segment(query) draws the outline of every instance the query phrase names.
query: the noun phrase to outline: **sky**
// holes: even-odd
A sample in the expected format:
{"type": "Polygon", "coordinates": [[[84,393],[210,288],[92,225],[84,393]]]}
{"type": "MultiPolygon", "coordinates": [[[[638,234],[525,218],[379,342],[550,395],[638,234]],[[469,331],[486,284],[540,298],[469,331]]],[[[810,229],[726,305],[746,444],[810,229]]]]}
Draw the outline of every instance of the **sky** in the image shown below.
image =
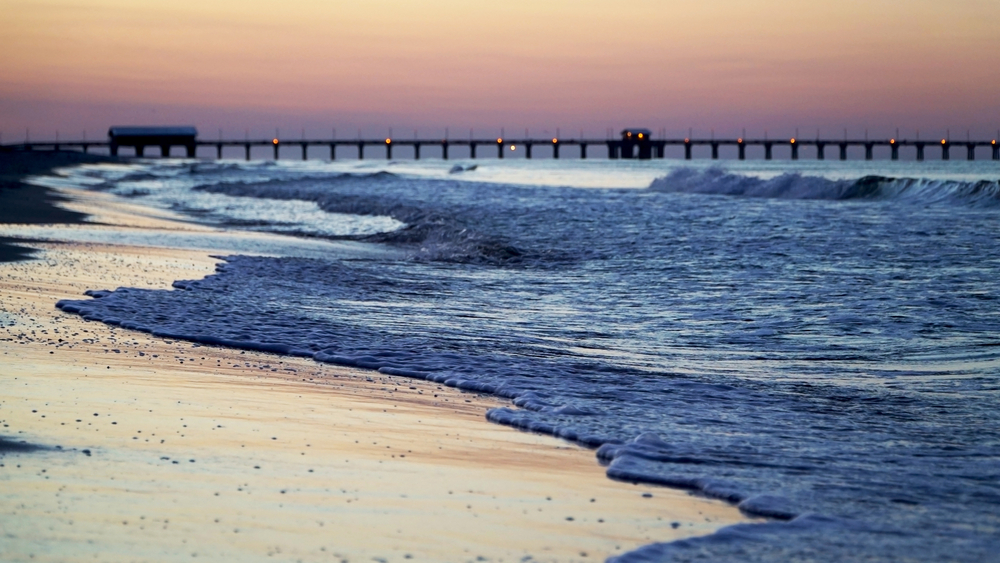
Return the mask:
{"type": "Polygon", "coordinates": [[[1000,3],[995,0],[884,0],[807,2],[800,0],[601,0],[354,0],[0,0],[0,142],[37,140],[103,137],[110,125],[169,124],[198,126],[203,138],[271,135],[329,137],[383,136],[413,136],[469,135],[521,134],[604,137],[608,128],[645,127],[672,135],[731,136],[815,136],[870,135],[933,138],[997,137],[1000,119],[1000,3]]]}

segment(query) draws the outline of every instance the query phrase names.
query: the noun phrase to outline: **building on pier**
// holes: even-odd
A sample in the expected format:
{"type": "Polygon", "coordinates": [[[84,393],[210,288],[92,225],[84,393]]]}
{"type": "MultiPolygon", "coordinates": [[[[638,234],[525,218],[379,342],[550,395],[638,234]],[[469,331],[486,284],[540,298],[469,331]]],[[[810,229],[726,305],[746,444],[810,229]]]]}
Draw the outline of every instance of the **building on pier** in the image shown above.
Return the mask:
{"type": "Polygon", "coordinates": [[[627,159],[651,159],[653,150],[652,133],[649,129],[641,128],[627,128],[621,131],[621,140],[618,148],[620,158],[627,159]]]}
{"type": "Polygon", "coordinates": [[[142,157],[146,146],[160,146],[162,156],[168,156],[172,146],[183,146],[186,150],[188,159],[195,157],[197,131],[195,127],[189,126],[180,127],[146,126],[137,127],[131,126],[114,126],[109,129],[109,148],[112,156],[116,156],[120,146],[133,147],[137,156],[142,157]]]}

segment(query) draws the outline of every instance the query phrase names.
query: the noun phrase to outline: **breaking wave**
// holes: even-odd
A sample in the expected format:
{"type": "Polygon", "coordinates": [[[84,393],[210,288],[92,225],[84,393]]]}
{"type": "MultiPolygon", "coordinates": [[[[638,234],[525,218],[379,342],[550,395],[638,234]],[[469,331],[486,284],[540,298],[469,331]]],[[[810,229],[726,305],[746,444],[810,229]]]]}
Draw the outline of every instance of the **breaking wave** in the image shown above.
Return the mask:
{"type": "Polygon", "coordinates": [[[892,199],[908,200],[923,203],[957,203],[991,207],[1000,205],[1000,180],[965,181],[910,178],[898,178],[870,175],[855,179],[833,180],[816,176],[805,176],[798,173],[786,173],[770,178],[741,175],[714,167],[704,170],[681,168],[653,181],[648,188],[655,192],[708,194],[764,198],[825,200],[892,199]]]}
{"type": "MultiPolygon", "coordinates": [[[[401,182],[417,183],[421,180],[405,180],[394,174],[385,171],[368,174],[345,173],[315,178],[300,178],[285,180],[269,180],[258,182],[228,182],[199,185],[193,190],[227,195],[267,199],[311,201],[327,213],[367,216],[388,216],[404,224],[403,228],[360,236],[337,237],[361,241],[394,244],[411,250],[415,258],[437,261],[502,265],[515,264],[530,258],[526,252],[503,237],[493,236],[475,227],[477,222],[468,209],[446,206],[439,208],[430,206],[418,200],[411,200],[394,197],[393,192],[401,182]]],[[[434,181],[423,180],[423,182],[434,185],[434,181]]]]}

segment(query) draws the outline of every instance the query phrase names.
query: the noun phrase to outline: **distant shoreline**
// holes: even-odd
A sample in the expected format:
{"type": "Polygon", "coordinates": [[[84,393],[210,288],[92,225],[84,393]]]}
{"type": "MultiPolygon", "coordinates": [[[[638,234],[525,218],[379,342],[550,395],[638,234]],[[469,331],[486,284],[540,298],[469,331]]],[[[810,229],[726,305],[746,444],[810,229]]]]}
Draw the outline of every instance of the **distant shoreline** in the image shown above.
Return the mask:
{"type": "MultiPolygon", "coordinates": [[[[78,164],[102,162],[116,162],[120,159],[99,155],[90,155],[74,151],[0,151],[0,224],[78,224],[87,221],[88,215],[59,207],[55,204],[66,200],[63,196],[48,188],[24,184],[24,178],[49,172],[56,168],[78,164]]],[[[0,236],[0,262],[11,262],[30,258],[35,250],[22,245],[28,240],[0,236]]]]}

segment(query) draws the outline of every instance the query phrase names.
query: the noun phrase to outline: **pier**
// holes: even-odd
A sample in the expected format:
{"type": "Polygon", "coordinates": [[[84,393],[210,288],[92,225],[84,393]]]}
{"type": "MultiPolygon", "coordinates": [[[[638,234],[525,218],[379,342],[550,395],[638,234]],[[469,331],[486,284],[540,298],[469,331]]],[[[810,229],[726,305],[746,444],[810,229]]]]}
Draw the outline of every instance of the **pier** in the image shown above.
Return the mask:
{"type": "MultiPolygon", "coordinates": [[[[205,140],[196,138],[192,128],[172,128],[175,135],[182,129],[190,137],[165,139],[137,136],[130,138],[112,134],[107,141],[68,140],[38,141],[0,145],[5,150],[106,150],[110,154],[119,154],[119,147],[132,147],[136,156],[146,157],[146,147],[159,147],[161,157],[171,156],[171,146],[181,145],[187,158],[222,158],[224,148],[238,148],[245,159],[250,160],[252,148],[270,147],[269,153],[276,161],[281,155],[281,149],[298,147],[297,156],[306,161],[312,151],[313,156],[334,160],[346,154],[364,160],[366,148],[380,148],[385,158],[440,158],[447,160],[456,156],[454,149],[461,148],[462,157],[472,159],[491,156],[501,159],[518,151],[527,159],[547,156],[551,158],[572,157],[585,159],[594,154],[590,147],[604,148],[608,159],[639,159],[664,158],[668,147],[683,148],[683,159],[692,160],[697,147],[711,159],[720,159],[724,150],[739,160],[747,160],[748,148],[763,149],[763,159],[775,159],[775,149],[783,148],[791,160],[798,160],[805,147],[810,147],[813,158],[848,160],[849,149],[863,149],[864,160],[874,160],[877,154],[890,160],[899,160],[904,151],[910,151],[917,162],[934,157],[951,161],[953,148],[959,153],[954,157],[977,160],[977,149],[990,148],[981,155],[989,154],[993,161],[1000,160],[1000,146],[997,139],[960,141],[944,138],[936,141],[904,138],[869,139],[791,138],[784,139],[760,138],[657,138],[647,129],[625,129],[620,138],[530,138],[526,136],[513,138],[392,138],[342,139],[330,138],[292,139],[282,138],[205,140]]],[[[142,128],[146,134],[156,128],[142,128]]]]}

